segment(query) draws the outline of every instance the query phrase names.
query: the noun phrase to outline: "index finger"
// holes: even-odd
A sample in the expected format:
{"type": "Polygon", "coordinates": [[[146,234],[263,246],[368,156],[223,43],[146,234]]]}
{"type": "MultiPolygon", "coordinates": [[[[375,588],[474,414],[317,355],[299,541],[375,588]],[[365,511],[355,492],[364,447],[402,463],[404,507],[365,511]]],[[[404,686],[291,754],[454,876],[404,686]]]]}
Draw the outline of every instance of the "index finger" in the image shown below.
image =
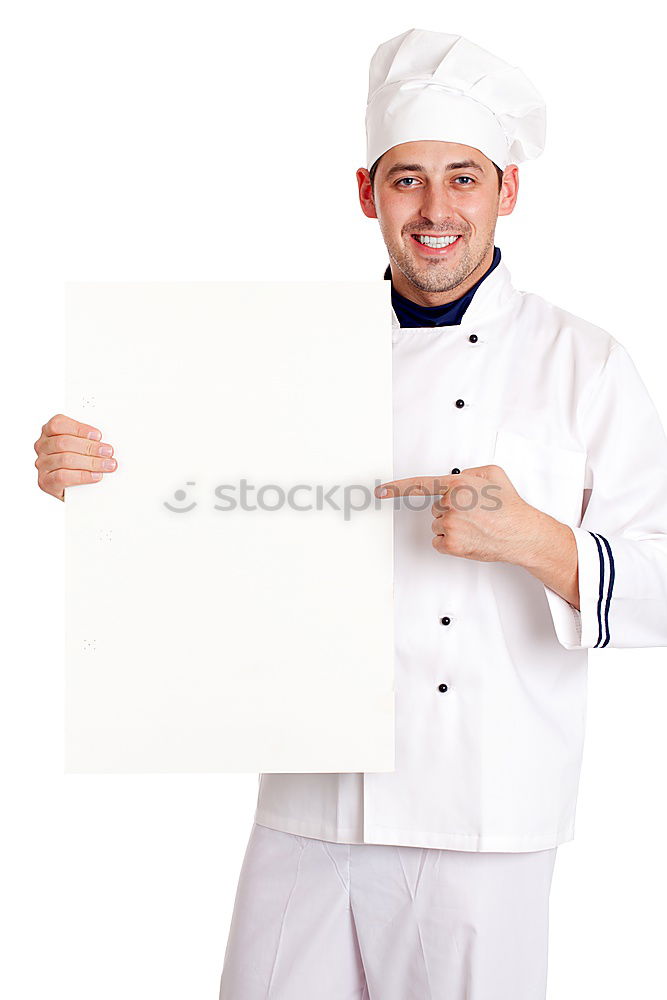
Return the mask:
{"type": "Polygon", "coordinates": [[[444,476],[434,477],[417,476],[388,482],[375,487],[375,496],[379,498],[420,495],[429,496],[441,496],[449,489],[451,480],[455,477],[451,475],[444,476]]]}
{"type": "Polygon", "coordinates": [[[70,434],[77,437],[101,441],[102,435],[100,430],[91,425],[77,421],[63,414],[56,414],[43,426],[42,431],[47,436],[52,436],[62,434],[70,434]]]}

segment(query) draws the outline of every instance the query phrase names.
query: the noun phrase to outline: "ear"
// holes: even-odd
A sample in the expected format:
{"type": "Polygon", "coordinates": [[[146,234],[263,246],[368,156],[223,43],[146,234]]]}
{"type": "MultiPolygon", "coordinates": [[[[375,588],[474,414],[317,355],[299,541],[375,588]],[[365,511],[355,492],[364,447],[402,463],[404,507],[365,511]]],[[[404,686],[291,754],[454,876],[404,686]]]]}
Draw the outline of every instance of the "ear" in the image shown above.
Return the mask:
{"type": "Polygon", "coordinates": [[[519,186],[519,167],[515,164],[508,164],[505,168],[503,174],[503,182],[499,193],[498,212],[498,216],[505,216],[511,214],[517,202],[519,186]]]}
{"type": "Polygon", "coordinates": [[[375,207],[369,172],[366,168],[361,167],[357,171],[356,175],[359,189],[359,198],[362,210],[368,218],[378,219],[375,207]]]}

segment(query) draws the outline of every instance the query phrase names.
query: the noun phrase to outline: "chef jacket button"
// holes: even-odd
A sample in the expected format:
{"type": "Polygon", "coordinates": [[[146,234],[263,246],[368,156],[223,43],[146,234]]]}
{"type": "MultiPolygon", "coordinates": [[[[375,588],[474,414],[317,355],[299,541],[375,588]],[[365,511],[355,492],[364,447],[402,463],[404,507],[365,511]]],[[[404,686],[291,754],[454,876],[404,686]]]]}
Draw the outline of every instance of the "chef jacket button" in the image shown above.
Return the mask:
{"type": "Polygon", "coordinates": [[[440,623],[443,625],[449,625],[451,622],[451,618],[447,616],[445,616],[440,619],[440,623]]]}
{"type": "Polygon", "coordinates": [[[458,468],[455,467],[451,469],[451,474],[460,474],[461,470],[458,468]]]}
{"type": "Polygon", "coordinates": [[[438,685],[438,690],[443,693],[447,691],[448,687],[446,683],[442,683],[438,685]]]}
{"type": "Polygon", "coordinates": [[[464,406],[465,404],[464,400],[462,399],[457,399],[455,403],[456,407],[460,408],[464,406]]]}
{"type": "Polygon", "coordinates": [[[478,340],[478,336],[475,334],[471,334],[468,339],[472,343],[476,343],[478,340]]]}

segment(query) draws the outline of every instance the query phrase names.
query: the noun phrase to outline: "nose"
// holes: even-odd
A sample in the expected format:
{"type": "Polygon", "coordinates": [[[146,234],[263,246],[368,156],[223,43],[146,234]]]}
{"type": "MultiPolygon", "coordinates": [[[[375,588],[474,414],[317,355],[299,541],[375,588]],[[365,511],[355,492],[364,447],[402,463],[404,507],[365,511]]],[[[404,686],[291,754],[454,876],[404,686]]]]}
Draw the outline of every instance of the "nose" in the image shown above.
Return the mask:
{"type": "Polygon", "coordinates": [[[425,188],[421,203],[420,214],[426,220],[436,225],[440,226],[455,219],[453,202],[451,194],[448,189],[435,185],[430,185],[425,188]]]}

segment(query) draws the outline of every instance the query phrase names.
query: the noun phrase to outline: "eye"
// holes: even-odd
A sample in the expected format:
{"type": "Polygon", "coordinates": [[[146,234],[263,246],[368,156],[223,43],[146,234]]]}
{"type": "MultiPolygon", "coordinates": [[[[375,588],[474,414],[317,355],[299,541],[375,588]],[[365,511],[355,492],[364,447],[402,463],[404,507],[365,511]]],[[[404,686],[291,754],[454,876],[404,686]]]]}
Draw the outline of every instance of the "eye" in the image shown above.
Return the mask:
{"type": "MultiPolygon", "coordinates": [[[[474,182],[475,179],[467,175],[462,175],[454,179],[457,180],[466,180],[474,182]]],[[[460,185],[463,186],[470,186],[466,184],[467,185],[460,185]]]]}
{"type": "MultiPolygon", "coordinates": [[[[408,181],[413,181],[417,179],[413,177],[403,177],[405,178],[401,178],[397,183],[397,187],[398,186],[402,185],[402,182],[407,180],[408,181]]],[[[413,185],[408,185],[411,186],[413,185]]]]}

